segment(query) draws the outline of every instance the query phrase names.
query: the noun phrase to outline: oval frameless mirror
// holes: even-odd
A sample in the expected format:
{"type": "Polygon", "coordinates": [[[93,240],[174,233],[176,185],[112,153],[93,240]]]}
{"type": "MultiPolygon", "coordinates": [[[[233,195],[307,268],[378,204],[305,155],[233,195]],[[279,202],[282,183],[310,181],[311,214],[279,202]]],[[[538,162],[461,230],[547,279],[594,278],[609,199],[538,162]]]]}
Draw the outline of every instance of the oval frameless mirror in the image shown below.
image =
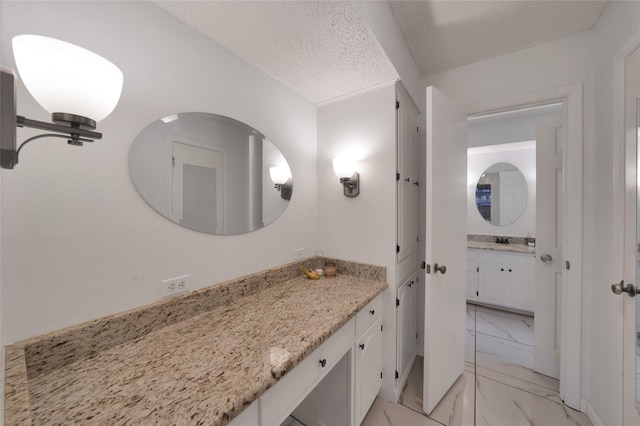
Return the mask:
{"type": "Polygon", "coordinates": [[[227,117],[208,113],[187,112],[166,117],[149,124],[136,138],[131,147],[129,157],[129,169],[134,185],[143,198],[158,212],[170,220],[186,228],[201,232],[224,235],[245,233],[264,227],[279,217],[287,207],[292,193],[292,184],[290,167],[281,152],[262,133],[243,123],[227,117]]]}
{"type": "Polygon", "coordinates": [[[481,216],[488,222],[497,226],[506,226],[516,221],[522,214],[526,208],[528,197],[528,188],[526,179],[520,170],[511,163],[502,162],[494,164],[485,170],[479,179],[476,188],[476,206],[481,216]]]}

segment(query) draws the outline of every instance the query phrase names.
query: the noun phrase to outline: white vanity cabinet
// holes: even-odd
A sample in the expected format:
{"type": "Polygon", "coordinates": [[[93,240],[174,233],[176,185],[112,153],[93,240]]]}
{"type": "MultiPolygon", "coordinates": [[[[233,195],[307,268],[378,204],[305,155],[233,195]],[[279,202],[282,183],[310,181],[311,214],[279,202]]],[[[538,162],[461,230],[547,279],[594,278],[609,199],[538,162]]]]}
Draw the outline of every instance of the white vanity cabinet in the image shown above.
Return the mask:
{"type": "Polygon", "coordinates": [[[470,249],[467,268],[468,300],[530,312],[534,312],[534,303],[533,299],[535,280],[535,258],[533,254],[470,249]],[[477,278],[477,291],[474,299],[472,294],[477,278]],[[473,272],[474,268],[477,274],[474,278],[473,272]]]}
{"type": "MultiPolygon", "coordinates": [[[[280,380],[260,398],[260,422],[253,425],[270,426],[279,426],[290,414],[307,426],[320,425],[345,426],[357,425],[361,423],[382,386],[382,297],[378,296],[362,309],[346,324],[303,360],[280,380]]],[[[232,422],[232,426],[244,426],[244,423],[236,424],[232,422]]]]}

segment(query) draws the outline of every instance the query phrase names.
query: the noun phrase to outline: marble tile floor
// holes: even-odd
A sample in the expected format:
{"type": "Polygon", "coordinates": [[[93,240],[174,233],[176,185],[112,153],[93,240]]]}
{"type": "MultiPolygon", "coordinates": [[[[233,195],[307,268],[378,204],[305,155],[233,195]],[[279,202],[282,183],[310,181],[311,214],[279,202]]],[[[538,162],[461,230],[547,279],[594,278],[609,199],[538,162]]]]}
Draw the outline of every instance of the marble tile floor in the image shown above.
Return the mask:
{"type": "Polygon", "coordinates": [[[422,414],[422,357],[417,357],[400,399],[401,404],[393,404],[380,400],[374,404],[363,425],[465,425],[501,426],[524,425],[549,425],[558,426],[571,425],[592,426],[586,414],[571,409],[562,404],[558,392],[558,380],[535,373],[529,367],[532,363],[533,341],[533,319],[527,316],[470,305],[467,314],[467,360],[463,374],[439,404],[428,417],[422,414]],[[411,411],[435,422],[431,423],[424,420],[415,419],[411,411]],[[475,344],[479,344],[479,350],[475,351],[475,344]]]}

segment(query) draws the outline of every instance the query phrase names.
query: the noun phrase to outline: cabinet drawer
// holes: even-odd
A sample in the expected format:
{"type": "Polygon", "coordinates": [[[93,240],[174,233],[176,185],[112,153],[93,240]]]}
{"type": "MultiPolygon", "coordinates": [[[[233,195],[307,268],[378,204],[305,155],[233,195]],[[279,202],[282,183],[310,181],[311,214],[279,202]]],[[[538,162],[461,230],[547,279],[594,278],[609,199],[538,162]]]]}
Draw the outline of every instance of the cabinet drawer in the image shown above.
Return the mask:
{"type": "Polygon", "coordinates": [[[381,295],[379,295],[371,301],[367,306],[359,311],[356,315],[356,336],[358,336],[368,328],[381,313],[382,305],[381,295]]]}
{"type": "Polygon", "coordinates": [[[286,374],[268,391],[260,399],[261,426],[278,426],[283,421],[313,389],[349,349],[353,343],[355,335],[355,321],[352,319],[336,332],[331,337],[304,359],[292,370],[286,374]],[[324,367],[320,364],[320,360],[326,360],[324,367]]]}

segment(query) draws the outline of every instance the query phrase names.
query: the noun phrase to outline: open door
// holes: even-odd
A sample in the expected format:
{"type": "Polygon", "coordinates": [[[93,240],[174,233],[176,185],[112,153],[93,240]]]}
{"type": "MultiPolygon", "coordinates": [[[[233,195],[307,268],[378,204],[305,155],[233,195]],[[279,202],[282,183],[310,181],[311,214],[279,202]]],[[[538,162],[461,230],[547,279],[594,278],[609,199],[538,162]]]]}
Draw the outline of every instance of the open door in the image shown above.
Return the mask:
{"type": "Polygon", "coordinates": [[[564,180],[563,171],[563,116],[560,112],[550,117],[546,117],[538,121],[536,133],[536,254],[534,304],[534,371],[558,379],[560,378],[560,335],[562,316],[560,310],[562,306],[562,286],[565,268],[562,243],[563,193],[564,180]]]}
{"type": "Polygon", "coordinates": [[[640,295],[635,294],[640,291],[640,256],[638,255],[640,244],[640,175],[638,171],[640,167],[640,47],[636,47],[624,60],[624,139],[625,153],[624,170],[625,181],[623,217],[617,217],[624,227],[623,237],[624,241],[623,280],[613,285],[612,290],[623,298],[623,355],[622,359],[623,369],[623,426],[640,425],[640,295]]]}
{"type": "Polygon", "coordinates": [[[466,113],[455,105],[444,95],[433,87],[428,87],[426,110],[426,188],[425,289],[423,411],[430,413],[464,370],[465,350],[466,279],[467,216],[466,208],[467,156],[466,113]]]}

